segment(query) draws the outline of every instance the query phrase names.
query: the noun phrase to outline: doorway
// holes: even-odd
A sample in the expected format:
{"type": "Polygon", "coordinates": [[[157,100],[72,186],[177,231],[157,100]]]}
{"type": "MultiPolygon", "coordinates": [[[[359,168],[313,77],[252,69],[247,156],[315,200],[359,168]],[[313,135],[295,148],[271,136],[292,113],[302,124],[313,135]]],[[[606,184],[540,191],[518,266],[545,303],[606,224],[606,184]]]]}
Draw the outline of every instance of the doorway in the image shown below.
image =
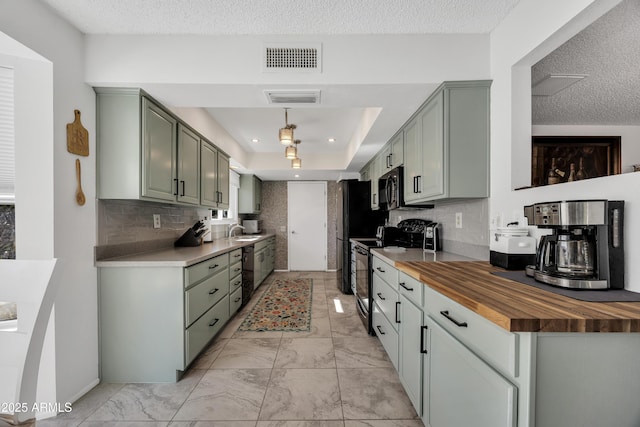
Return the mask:
{"type": "Polygon", "coordinates": [[[311,182],[288,182],[288,251],[289,257],[288,262],[290,271],[327,271],[327,182],[313,181],[311,182]]]}

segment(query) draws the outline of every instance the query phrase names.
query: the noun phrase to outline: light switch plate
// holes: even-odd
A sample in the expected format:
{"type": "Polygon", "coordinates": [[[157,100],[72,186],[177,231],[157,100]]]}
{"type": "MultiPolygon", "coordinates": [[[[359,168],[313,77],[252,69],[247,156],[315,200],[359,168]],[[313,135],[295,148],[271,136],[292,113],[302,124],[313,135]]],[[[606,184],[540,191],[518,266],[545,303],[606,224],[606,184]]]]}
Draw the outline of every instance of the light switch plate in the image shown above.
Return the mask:
{"type": "Polygon", "coordinates": [[[462,214],[461,212],[457,212],[455,215],[455,227],[458,228],[462,228],[462,214]]]}
{"type": "Polygon", "coordinates": [[[154,214],[153,217],[153,227],[154,229],[158,229],[161,228],[160,215],[158,214],[154,214]]]}

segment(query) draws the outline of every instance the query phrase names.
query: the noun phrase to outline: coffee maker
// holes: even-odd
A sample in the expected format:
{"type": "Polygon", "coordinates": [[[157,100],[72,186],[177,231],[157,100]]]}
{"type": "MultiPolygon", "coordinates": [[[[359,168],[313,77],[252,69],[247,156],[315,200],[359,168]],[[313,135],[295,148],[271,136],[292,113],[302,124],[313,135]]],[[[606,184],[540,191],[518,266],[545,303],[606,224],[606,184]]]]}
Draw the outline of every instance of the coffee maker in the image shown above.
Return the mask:
{"type": "Polygon", "coordinates": [[[527,266],[526,273],[541,282],[560,287],[582,289],[624,289],[624,246],[623,237],[624,201],[592,200],[571,201],[551,202],[525,206],[524,211],[530,225],[551,229],[553,234],[541,236],[536,255],[535,265],[527,266]]]}

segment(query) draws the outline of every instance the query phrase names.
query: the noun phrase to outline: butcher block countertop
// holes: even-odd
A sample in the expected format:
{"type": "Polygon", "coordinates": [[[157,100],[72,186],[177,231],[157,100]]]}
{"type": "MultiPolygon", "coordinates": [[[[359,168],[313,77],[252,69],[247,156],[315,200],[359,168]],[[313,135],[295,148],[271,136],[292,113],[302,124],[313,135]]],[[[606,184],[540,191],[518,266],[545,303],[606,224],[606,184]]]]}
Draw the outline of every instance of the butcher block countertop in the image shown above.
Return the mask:
{"type": "Polygon", "coordinates": [[[505,329],[512,332],[640,332],[640,302],[586,302],[566,297],[491,274],[493,272],[506,271],[491,265],[485,261],[463,261],[441,262],[399,261],[394,264],[397,269],[426,284],[431,288],[505,329]]]}

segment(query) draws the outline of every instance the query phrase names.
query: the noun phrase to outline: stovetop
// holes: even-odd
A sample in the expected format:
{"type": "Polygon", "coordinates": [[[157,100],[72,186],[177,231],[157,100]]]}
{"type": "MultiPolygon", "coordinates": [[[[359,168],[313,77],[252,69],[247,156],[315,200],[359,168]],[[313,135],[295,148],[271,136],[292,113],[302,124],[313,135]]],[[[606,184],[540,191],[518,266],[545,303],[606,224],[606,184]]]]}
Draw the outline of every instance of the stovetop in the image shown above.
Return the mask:
{"type": "Polygon", "coordinates": [[[377,247],[381,247],[383,246],[381,241],[374,238],[354,238],[356,239],[351,239],[357,244],[360,246],[367,248],[377,247]]]}

